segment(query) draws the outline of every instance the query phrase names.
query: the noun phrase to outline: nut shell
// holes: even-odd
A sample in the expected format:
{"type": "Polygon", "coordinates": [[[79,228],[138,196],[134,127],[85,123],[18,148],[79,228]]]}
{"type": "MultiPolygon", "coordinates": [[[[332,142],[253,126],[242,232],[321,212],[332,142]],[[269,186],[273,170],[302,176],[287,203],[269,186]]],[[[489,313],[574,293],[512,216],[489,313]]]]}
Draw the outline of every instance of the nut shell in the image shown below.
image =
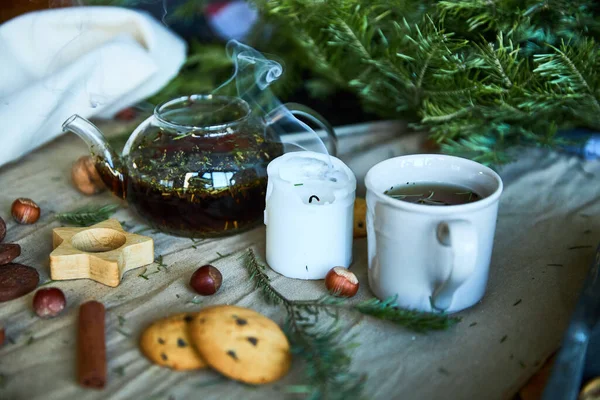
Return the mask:
{"type": "Polygon", "coordinates": [[[32,200],[28,198],[19,198],[14,201],[12,205],[11,210],[12,215],[16,222],[20,224],[33,224],[39,219],[41,211],[39,206],[32,200]]]}
{"type": "Polygon", "coordinates": [[[73,184],[77,190],[86,195],[91,195],[99,193],[105,190],[105,186],[95,166],[95,162],[91,156],[82,156],[72,165],[71,176],[73,184]]]}
{"type": "Polygon", "coordinates": [[[199,294],[205,296],[212,295],[218,291],[222,283],[222,274],[218,269],[211,265],[204,265],[195,271],[190,280],[190,286],[199,294]]]}
{"type": "Polygon", "coordinates": [[[354,273],[343,267],[335,267],[328,272],[325,279],[325,284],[330,294],[340,297],[353,297],[358,292],[359,284],[357,277],[354,273]]]}
{"type": "Polygon", "coordinates": [[[44,318],[55,317],[63,311],[66,305],[66,299],[64,293],[58,288],[45,288],[37,291],[34,296],[33,301],[33,308],[35,312],[39,317],[44,318]]]}

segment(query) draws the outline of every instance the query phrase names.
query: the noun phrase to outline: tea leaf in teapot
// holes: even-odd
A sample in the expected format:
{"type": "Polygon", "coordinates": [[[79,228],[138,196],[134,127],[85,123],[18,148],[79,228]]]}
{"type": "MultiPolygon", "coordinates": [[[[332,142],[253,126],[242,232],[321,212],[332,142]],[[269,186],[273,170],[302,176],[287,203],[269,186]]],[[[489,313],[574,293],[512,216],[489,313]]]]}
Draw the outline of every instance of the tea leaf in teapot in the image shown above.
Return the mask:
{"type": "Polygon", "coordinates": [[[62,223],[79,226],[89,226],[103,221],[107,219],[117,210],[119,206],[115,204],[109,204],[102,206],[85,206],[71,212],[59,213],[55,215],[55,218],[62,223]]]}

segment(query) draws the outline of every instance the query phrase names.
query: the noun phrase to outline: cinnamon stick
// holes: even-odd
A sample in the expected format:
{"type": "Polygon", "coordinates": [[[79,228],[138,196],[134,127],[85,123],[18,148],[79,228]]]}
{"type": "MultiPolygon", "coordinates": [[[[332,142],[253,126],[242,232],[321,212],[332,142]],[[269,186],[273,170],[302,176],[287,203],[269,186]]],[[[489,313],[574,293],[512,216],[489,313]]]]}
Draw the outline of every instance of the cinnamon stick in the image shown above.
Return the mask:
{"type": "Polygon", "coordinates": [[[105,385],[107,377],[106,343],[105,340],[105,309],[103,305],[96,301],[89,301],[80,306],[78,329],[78,348],[77,365],[78,381],[81,386],[89,388],[102,389],[105,385]]]}

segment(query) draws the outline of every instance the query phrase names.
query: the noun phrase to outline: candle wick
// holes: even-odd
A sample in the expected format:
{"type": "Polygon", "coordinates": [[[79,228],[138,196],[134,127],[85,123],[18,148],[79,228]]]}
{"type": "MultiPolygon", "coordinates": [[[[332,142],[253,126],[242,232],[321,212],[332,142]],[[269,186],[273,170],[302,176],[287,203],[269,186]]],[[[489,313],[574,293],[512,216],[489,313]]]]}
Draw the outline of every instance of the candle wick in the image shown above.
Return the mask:
{"type": "Polygon", "coordinates": [[[310,195],[309,202],[310,203],[312,203],[313,198],[314,198],[318,201],[320,201],[319,197],[315,196],[317,195],[312,195],[311,197],[310,195]]]}

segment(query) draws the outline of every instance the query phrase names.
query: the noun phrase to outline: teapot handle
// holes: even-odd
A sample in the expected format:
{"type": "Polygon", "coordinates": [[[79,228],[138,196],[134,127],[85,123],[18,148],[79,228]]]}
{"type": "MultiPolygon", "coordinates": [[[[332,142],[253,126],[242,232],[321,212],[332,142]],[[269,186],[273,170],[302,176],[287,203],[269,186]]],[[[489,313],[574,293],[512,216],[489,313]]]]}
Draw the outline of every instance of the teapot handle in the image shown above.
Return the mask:
{"type": "MultiPolygon", "coordinates": [[[[329,122],[321,115],[314,110],[302,104],[290,102],[282,105],[269,113],[267,117],[267,124],[277,123],[281,119],[285,118],[285,114],[282,110],[286,109],[293,115],[303,117],[317,125],[327,134],[330,144],[331,150],[329,154],[335,157],[337,154],[337,137],[333,128],[329,122]]],[[[304,125],[302,121],[299,122],[304,125]]]]}

